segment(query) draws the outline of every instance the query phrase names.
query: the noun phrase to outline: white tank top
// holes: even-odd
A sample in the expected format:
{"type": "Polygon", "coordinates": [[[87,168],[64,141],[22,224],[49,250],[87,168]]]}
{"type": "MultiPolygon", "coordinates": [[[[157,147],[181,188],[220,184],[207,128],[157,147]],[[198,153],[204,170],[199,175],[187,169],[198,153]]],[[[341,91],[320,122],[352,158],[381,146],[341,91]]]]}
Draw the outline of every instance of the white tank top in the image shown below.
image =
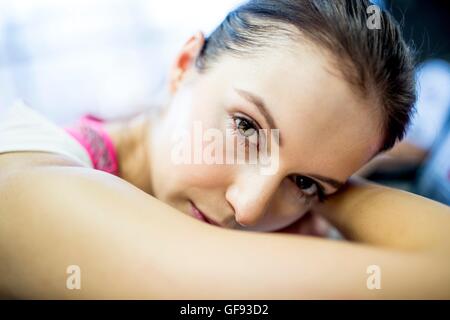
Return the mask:
{"type": "Polygon", "coordinates": [[[84,147],[62,128],[53,123],[37,112],[24,104],[23,102],[16,102],[1,113],[0,124],[0,154],[9,152],[30,151],[53,153],[63,155],[80,164],[87,167],[94,168],[89,154],[84,147]]]}

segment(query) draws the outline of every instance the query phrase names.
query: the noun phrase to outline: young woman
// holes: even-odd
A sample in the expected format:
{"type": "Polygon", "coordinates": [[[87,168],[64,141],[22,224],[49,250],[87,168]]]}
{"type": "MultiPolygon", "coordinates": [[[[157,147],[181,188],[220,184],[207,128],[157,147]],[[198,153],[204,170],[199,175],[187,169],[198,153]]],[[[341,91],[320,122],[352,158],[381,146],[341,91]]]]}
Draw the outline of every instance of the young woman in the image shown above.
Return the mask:
{"type": "Polygon", "coordinates": [[[231,299],[254,298],[450,298],[450,217],[448,207],[408,193],[351,179],[351,175],[377,154],[392,147],[403,135],[415,100],[412,56],[391,16],[382,11],[380,30],[366,27],[368,1],[262,0],[247,2],[229,14],[219,27],[206,39],[199,33],[190,38],[178,54],[171,70],[169,84],[170,100],[159,115],[142,115],[128,121],[107,124],[89,116],[65,131],[23,106],[13,108],[0,129],[0,292],[3,297],[26,298],[182,298],[231,299]],[[252,144],[269,141],[270,129],[278,129],[278,166],[274,174],[261,174],[260,164],[177,163],[173,162],[174,134],[184,131],[194,134],[195,123],[201,123],[203,132],[214,128],[223,132],[224,141],[244,145],[247,152],[252,144]],[[305,214],[325,219],[342,233],[346,242],[270,231],[301,231],[305,214]],[[79,267],[81,286],[80,290],[69,290],[66,285],[68,266],[79,267]],[[370,285],[372,270],[377,270],[376,288],[370,285]]]}

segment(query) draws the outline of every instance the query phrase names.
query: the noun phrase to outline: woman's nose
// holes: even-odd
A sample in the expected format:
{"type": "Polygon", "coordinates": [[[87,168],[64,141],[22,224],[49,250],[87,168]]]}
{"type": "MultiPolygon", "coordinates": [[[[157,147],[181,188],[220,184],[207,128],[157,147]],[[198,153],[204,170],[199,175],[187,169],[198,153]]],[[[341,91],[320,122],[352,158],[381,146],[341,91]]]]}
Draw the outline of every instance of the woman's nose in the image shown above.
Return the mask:
{"type": "Polygon", "coordinates": [[[279,186],[282,180],[276,175],[262,175],[259,173],[244,174],[246,175],[241,175],[236,179],[234,183],[229,186],[226,193],[226,199],[234,209],[235,213],[235,220],[243,226],[250,226],[254,225],[263,217],[272,198],[279,186]]]}

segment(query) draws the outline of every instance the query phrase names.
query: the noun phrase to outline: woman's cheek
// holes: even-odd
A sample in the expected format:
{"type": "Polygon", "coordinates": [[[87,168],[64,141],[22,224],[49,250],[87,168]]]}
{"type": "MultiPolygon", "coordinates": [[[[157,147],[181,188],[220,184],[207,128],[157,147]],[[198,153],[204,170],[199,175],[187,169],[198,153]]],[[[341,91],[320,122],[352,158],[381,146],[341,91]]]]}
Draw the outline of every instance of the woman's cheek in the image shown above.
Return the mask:
{"type": "Polygon", "coordinates": [[[291,223],[299,219],[305,215],[310,209],[310,205],[311,201],[306,199],[297,188],[289,180],[288,182],[286,178],[281,184],[279,189],[277,192],[271,205],[271,211],[274,212],[274,218],[282,223],[287,224],[291,223]]]}
{"type": "Polygon", "coordinates": [[[188,185],[199,188],[210,188],[225,187],[227,182],[228,172],[224,165],[208,164],[199,164],[195,165],[185,166],[177,170],[182,181],[181,181],[184,185],[188,185]]]}
{"type": "Polygon", "coordinates": [[[232,156],[234,151],[232,146],[235,142],[235,137],[228,132],[224,113],[207,116],[203,114],[204,118],[194,121],[191,128],[189,141],[190,159],[189,163],[179,166],[173,168],[177,174],[177,178],[185,185],[189,185],[201,188],[226,187],[233,174],[233,170],[235,167],[235,162],[232,156]],[[231,158],[232,162],[228,163],[231,158]]]}

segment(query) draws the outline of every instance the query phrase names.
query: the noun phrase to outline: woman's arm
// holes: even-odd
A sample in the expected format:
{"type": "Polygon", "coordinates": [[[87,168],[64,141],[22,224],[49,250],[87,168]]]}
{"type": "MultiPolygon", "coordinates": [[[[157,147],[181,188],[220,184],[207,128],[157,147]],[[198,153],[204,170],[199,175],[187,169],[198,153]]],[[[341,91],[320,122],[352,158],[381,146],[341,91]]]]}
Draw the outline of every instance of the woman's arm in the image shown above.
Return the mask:
{"type": "MultiPolygon", "coordinates": [[[[29,298],[178,298],[194,299],[369,298],[450,298],[449,254],[435,254],[433,249],[442,246],[440,242],[420,251],[409,251],[289,235],[228,230],[205,224],[187,216],[153,198],[120,179],[97,171],[66,165],[57,166],[48,164],[12,169],[3,167],[0,160],[0,292],[6,297],[29,298]],[[366,271],[369,265],[378,265],[382,271],[381,290],[369,290],[366,285],[368,275],[366,271]],[[68,265],[78,265],[81,270],[81,290],[67,290],[66,285],[68,265]]],[[[440,210],[429,209],[431,216],[441,216],[440,210]]]]}
{"type": "Polygon", "coordinates": [[[439,251],[448,256],[450,252],[450,208],[437,202],[403,191],[375,184],[354,176],[343,189],[326,201],[315,208],[314,212],[323,216],[335,226],[347,239],[368,244],[404,250],[432,250],[439,251]]]}

